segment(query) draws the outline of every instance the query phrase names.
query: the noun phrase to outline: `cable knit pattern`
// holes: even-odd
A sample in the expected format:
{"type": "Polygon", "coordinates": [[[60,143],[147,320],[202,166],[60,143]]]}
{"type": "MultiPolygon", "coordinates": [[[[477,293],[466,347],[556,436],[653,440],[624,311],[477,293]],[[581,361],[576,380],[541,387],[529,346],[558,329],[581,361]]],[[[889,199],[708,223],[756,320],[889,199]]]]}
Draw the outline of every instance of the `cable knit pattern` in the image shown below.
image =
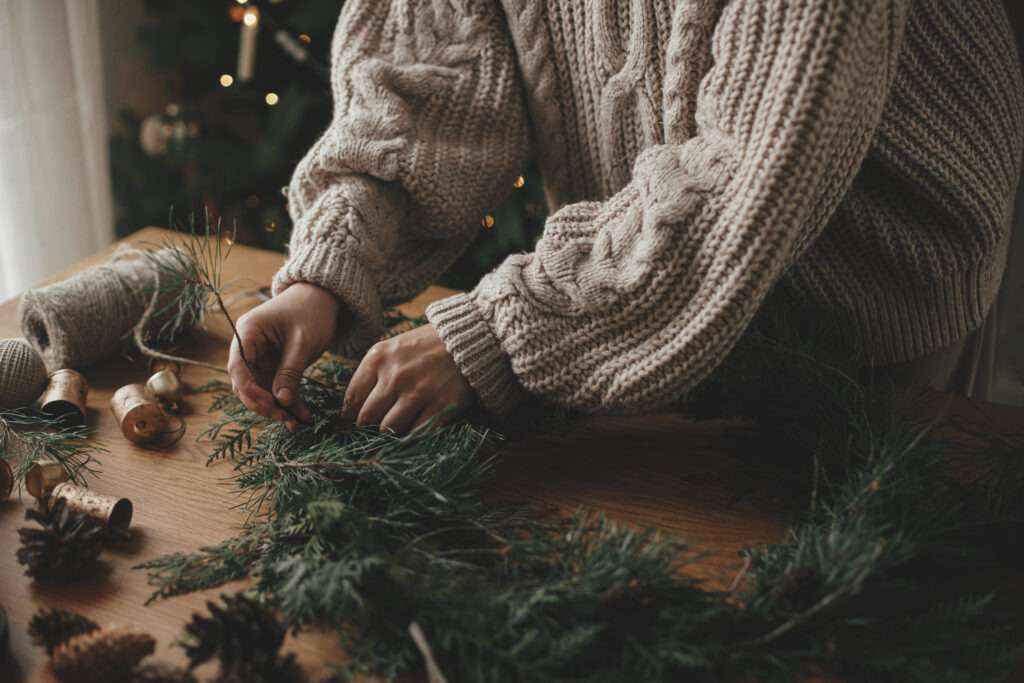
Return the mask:
{"type": "Polygon", "coordinates": [[[534,253],[512,255],[472,291],[431,304],[426,314],[486,406],[500,415],[511,412],[525,394],[588,411],[643,411],[663,406],[705,376],[729,351],[768,294],[836,321],[837,328],[865,341],[879,364],[911,359],[955,341],[979,324],[999,287],[1024,136],[1024,87],[1009,29],[998,0],[587,0],[571,4],[528,0],[347,0],[336,34],[334,52],[335,117],[331,127],[296,169],[289,195],[296,224],[289,259],[275,281],[276,292],[295,280],[313,281],[341,296],[354,320],[345,326],[339,349],[359,348],[373,339],[382,302],[411,295],[431,281],[471,240],[482,216],[500,199],[522,167],[529,122],[553,212],[534,253]]]}
{"type": "Polygon", "coordinates": [[[273,280],[275,295],[294,281],[312,282],[336,294],[344,304],[339,327],[344,331],[332,350],[342,353],[357,353],[376,340],[380,332],[382,306],[411,298],[439,276],[462,252],[478,231],[484,208],[500,202],[523,167],[527,145],[528,121],[513,51],[502,12],[493,2],[474,0],[350,0],[344,4],[332,47],[334,107],[333,123],[297,167],[286,193],[294,226],[287,262],[273,280]]]}

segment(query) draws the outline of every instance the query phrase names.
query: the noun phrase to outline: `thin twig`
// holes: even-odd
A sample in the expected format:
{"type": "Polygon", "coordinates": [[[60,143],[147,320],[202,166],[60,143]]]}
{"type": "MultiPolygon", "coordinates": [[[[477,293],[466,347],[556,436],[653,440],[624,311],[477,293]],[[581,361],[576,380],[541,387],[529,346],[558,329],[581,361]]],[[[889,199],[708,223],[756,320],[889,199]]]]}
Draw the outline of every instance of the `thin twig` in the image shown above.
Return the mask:
{"type": "Polygon", "coordinates": [[[741,568],[732,582],[728,590],[729,593],[734,593],[745,578],[752,564],[752,557],[748,555],[745,559],[741,568]]]}
{"type": "Polygon", "coordinates": [[[293,469],[333,469],[331,468],[343,469],[358,466],[372,466],[380,463],[374,459],[342,462],[306,462],[284,461],[275,461],[275,465],[280,468],[293,469]]]}

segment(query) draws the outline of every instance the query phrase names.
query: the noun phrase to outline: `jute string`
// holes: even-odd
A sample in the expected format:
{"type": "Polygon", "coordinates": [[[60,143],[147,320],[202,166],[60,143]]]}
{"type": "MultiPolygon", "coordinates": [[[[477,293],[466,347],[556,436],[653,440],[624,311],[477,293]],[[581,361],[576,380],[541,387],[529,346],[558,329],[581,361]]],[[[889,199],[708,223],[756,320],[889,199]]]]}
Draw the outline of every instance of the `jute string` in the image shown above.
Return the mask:
{"type": "Polygon", "coordinates": [[[124,350],[127,339],[144,340],[143,326],[150,332],[160,329],[168,314],[147,322],[149,315],[164,308],[173,294],[158,295],[152,291],[157,282],[158,272],[154,259],[163,266],[176,269],[186,260],[171,246],[147,257],[144,252],[133,249],[118,250],[108,263],[90,268],[63,281],[25,292],[19,307],[19,322],[22,333],[44,360],[49,371],[65,368],[85,368],[124,350]]]}

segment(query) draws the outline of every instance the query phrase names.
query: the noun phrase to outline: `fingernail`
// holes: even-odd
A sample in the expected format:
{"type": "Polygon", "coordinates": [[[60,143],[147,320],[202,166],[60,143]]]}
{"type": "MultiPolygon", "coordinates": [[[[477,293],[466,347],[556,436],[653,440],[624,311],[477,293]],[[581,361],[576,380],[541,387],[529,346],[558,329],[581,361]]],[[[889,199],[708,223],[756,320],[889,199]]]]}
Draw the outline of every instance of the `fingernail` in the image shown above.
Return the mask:
{"type": "Polygon", "coordinates": [[[291,401],[293,397],[293,391],[289,388],[283,387],[278,390],[276,395],[278,400],[282,403],[288,405],[291,401]]]}

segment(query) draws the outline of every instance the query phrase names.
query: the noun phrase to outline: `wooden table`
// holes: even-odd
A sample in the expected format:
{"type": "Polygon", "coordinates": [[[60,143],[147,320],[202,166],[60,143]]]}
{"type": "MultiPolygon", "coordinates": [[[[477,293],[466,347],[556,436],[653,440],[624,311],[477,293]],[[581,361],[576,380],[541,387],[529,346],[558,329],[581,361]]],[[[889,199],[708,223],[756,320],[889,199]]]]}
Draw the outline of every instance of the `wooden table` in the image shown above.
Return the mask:
{"type": "MultiPolygon", "coordinates": [[[[205,609],[205,600],[218,597],[220,589],[143,604],[152,591],[142,571],[130,569],[138,562],[176,551],[187,551],[234,536],[240,528],[241,512],[231,509],[230,463],[204,466],[209,445],[194,440],[207,421],[208,395],[190,396],[185,409],[189,433],[172,448],[158,452],[126,443],[107,405],[113,392],[126,383],[146,381],[146,362],[115,359],[84,372],[90,384],[87,421],[109,452],[102,455],[102,475],[89,483],[95,491],[127,497],[135,503],[132,539],[104,551],[101,569],[71,584],[56,587],[32,582],[16,562],[17,533],[32,499],[25,494],[0,505],[0,598],[11,620],[11,661],[0,672],[1,682],[53,680],[42,651],[32,646],[25,631],[29,618],[40,607],[59,606],[78,611],[101,623],[127,623],[150,633],[159,641],[155,658],[170,663],[185,663],[182,649],[171,646],[192,614],[205,609]]],[[[724,430],[723,422],[693,423],[674,413],[580,420],[566,432],[511,444],[505,450],[497,481],[488,489],[491,495],[554,504],[567,513],[588,505],[620,521],[656,525],[662,530],[683,533],[714,553],[694,569],[716,588],[728,587],[741,565],[737,552],[745,545],[777,541],[785,531],[784,514],[768,500],[755,494],[730,504],[731,492],[717,485],[693,482],[687,475],[720,470],[730,462],[712,443],[724,430]]],[[[241,290],[266,285],[283,260],[280,254],[237,245],[225,266],[225,278],[252,278],[241,290]]],[[[325,662],[344,658],[331,634],[308,628],[285,644],[311,674],[323,668],[325,662]]],[[[225,364],[230,331],[224,320],[214,315],[207,329],[196,329],[178,345],[186,356],[225,364]]],[[[19,336],[16,299],[0,305],[0,338],[19,336]]],[[[979,408],[1003,424],[1024,424],[1024,410],[984,403],[979,408]]],[[[451,292],[433,286],[403,309],[408,314],[420,313],[425,304],[451,292]]],[[[161,245],[169,234],[150,227],[125,240],[133,244],[161,245]]],[[[184,373],[185,383],[196,386],[215,374],[210,371],[189,367],[184,373]]],[[[106,260],[114,246],[53,279],[106,260]]],[[[243,297],[230,308],[235,318],[257,302],[254,297],[243,297]]],[[[980,409],[958,399],[954,410],[965,414],[980,409]]]]}

